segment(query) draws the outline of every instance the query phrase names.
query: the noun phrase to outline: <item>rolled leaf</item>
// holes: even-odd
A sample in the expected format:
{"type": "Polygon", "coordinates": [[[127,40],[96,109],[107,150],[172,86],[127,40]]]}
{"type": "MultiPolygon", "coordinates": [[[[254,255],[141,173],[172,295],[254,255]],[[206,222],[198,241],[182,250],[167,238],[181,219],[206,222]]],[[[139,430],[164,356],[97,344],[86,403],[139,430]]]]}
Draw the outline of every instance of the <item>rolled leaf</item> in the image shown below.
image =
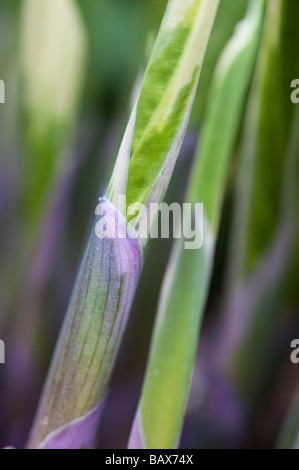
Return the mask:
{"type": "Polygon", "coordinates": [[[103,403],[99,403],[94,410],[90,412],[85,416],[74,421],[65,426],[64,426],[49,434],[45,440],[39,445],[38,449],[71,449],[86,448],[90,447],[90,443],[93,440],[96,433],[103,406],[103,403]]]}
{"type": "MultiPolygon", "coordinates": [[[[170,0],[137,102],[132,113],[105,198],[101,198],[96,211],[97,217],[77,279],[73,294],[56,349],[28,445],[31,449],[45,445],[57,448],[71,442],[73,447],[92,445],[92,432],[88,431],[89,441],[80,433],[81,425],[88,426],[90,414],[103,400],[137,286],[148,239],[148,230],[141,241],[136,232],[137,222],[132,226],[129,222],[139,216],[139,212],[127,215],[127,208],[131,205],[150,201],[160,202],[168,186],[187,126],[200,70],[217,6],[219,0],[170,0]]],[[[139,227],[143,223],[140,216],[139,227]]]]}
{"type": "MultiPolygon", "coordinates": [[[[134,234],[124,218],[109,201],[102,199],[97,209],[98,215],[84,256],[66,317],[55,352],[28,447],[38,448],[45,439],[59,446],[59,436],[65,437],[65,430],[61,435],[60,428],[66,429],[70,440],[68,425],[74,432],[72,438],[79,445],[77,432],[78,426],[73,425],[79,419],[81,424],[96,406],[103,401],[112,366],[134,296],[142,265],[142,250],[139,239],[134,234]],[[100,224],[103,217],[107,220],[108,228],[100,224]]],[[[80,434],[81,438],[85,439],[84,435],[80,434]]]]}
{"type": "Polygon", "coordinates": [[[107,197],[116,204],[119,195],[126,195],[126,205],[124,211],[134,204],[137,208],[134,213],[124,213],[130,222],[133,218],[136,226],[139,222],[138,210],[139,204],[148,204],[158,202],[163,198],[169,183],[185,132],[209,36],[219,1],[195,0],[190,0],[183,2],[172,0],[168,5],[164,19],[146,72],[138,100],[128,168],[123,172],[123,158],[118,158],[114,172],[107,193],[107,197]],[[120,183],[117,179],[120,174],[124,175],[120,183]],[[124,192],[124,181],[127,187],[124,192]],[[164,174],[161,179],[161,170],[164,174]]]}

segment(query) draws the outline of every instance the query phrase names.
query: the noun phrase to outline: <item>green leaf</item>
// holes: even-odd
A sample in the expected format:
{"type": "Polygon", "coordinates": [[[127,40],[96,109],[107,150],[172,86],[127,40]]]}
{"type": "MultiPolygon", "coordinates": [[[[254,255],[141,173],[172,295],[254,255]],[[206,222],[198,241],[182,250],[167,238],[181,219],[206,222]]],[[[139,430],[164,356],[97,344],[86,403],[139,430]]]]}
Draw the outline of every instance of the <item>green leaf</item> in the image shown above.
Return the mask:
{"type": "Polygon", "coordinates": [[[251,4],[248,14],[227,46],[218,64],[213,82],[208,111],[194,166],[186,202],[203,202],[205,211],[204,224],[204,246],[197,250],[184,249],[185,240],[179,240],[175,245],[167,270],[161,293],[153,338],[143,389],[130,440],[129,447],[164,448],[172,448],[177,445],[180,436],[198,339],[198,332],[207,296],[213,262],[213,252],[229,163],[239,126],[240,118],[255,60],[262,26],[264,3],[259,0],[254,0],[251,4]]]}
{"type": "Polygon", "coordinates": [[[199,87],[201,91],[196,97],[191,117],[191,124],[196,124],[200,121],[202,123],[208,102],[208,94],[218,60],[226,45],[232,36],[237,25],[244,17],[248,4],[248,0],[241,0],[237,1],[233,0],[221,0],[217,13],[205,57],[202,70],[199,81],[199,87]]]}
{"type": "Polygon", "coordinates": [[[299,35],[297,26],[299,15],[299,4],[282,0],[273,0],[267,3],[267,19],[257,68],[251,93],[251,98],[248,110],[248,124],[245,128],[243,152],[239,191],[237,197],[237,212],[243,214],[244,225],[239,218],[235,225],[242,226],[242,233],[238,235],[237,230],[234,235],[235,241],[242,236],[239,258],[239,276],[245,276],[253,270],[265,252],[273,237],[281,215],[281,203],[283,196],[283,181],[284,169],[291,128],[290,123],[293,119],[295,107],[290,98],[291,92],[291,81],[299,75],[299,54],[296,44],[299,40],[299,35]]]}
{"type": "Polygon", "coordinates": [[[291,91],[290,85],[293,77],[299,75],[298,49],[294,40],[298,35],[298,27],[299,9],[297,4],[281,0],[274,0],[267,3],[266,21],[257,65],[251,89],[245,121],[241,150],[241,165],[236,194],[236,199],[229,270],[229,289],[227,295],[228,301],[225,307],[228,322],[232,322],[229,329],[237,333],[234,338],[222,340],[227,343],[225,365],[225,369],[247,403],[249,408],[253,406],[262,388],[263,380],[272,360],[274,335],[278,320],[283,310],[283,294],[286,281],[286,272],[290,263],[296,240],[295,229],[297,222],[294,209],[290,209],[289,205],[294,206],[292,199],[297,198],[297,184],[294,171],[288,169],[290,165],[294,167],[293,161],[298,164],[298,113],[290,99],[291,91]],[[288,196],[290,189],[295,196],[288,196]]]}

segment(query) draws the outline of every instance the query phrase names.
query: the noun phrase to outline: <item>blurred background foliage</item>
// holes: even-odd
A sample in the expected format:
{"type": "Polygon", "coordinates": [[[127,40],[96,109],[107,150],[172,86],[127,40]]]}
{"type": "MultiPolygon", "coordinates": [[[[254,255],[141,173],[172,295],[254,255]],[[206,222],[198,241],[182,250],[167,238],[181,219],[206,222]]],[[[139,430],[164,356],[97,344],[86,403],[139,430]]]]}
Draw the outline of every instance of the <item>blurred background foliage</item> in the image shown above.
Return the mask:
{"type": "MultiPolygon", "coordinates": [[[[6,104],[0,106],[0,338],[5,340],[7,365],[0,367],[0,447],[10,444],[20,448],[24,445],[92,221],[98,196],[104,194],[121,137],[166,6],[166,0],[70,0],[70,11],[64,11],[66,22],[51,22],[40,18],[33,0],[31,7],[37,12],[26,17],[25,2],[18,0],[2,0],[0,4],[0,77],[5,83],[6,104]],[[42,39],[47,34],[58,49],[44,50],[42,39]],[[64,87],[65,108],[60,109],[62,83],[64,87]]],[[[297,275],[299,259],[297,218],[298,172],[297,112],[290,100],[290,82],[298,76],[298,32],[299,6],[289,0],[268,0],[265,24],[255,71],[243,112],[228,179],[212,282],[191,389],[181,447],[271,447],[275,445],[285,416],[294,398],[298,379],[298,367],[290,362],[290,341],[299,336],[297,275]],[[231,335],[238,329],[237,340],[231,335]]],[[[171,240],[153,240],[119,356],[98,438],[98,446],[120,448],[126,445],[142,382],[159,291],[171,246],[171,240]]],[[[246,11],[248,0],[221,0],[201,76],[189,128],[167,198],[168,202],[182,202],[201,127],[207,112],[210,85],[221,53],[246,11]]]]}

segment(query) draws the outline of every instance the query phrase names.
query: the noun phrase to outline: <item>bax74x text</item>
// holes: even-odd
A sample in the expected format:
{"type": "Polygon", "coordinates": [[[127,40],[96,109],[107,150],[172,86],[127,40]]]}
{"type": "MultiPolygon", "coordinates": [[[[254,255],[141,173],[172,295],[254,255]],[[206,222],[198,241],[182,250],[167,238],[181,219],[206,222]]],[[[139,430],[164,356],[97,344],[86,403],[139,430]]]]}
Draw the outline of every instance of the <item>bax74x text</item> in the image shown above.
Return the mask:
{"type": "Polygon", "coordinates": [[[124,464],[133,466],[133,468],[137,467],[139,463],[146,463],[152,465],[166,464],[170,465],[183,464],[183,465],[188,464],[193,464],[192,457],[193,459],[193,455],[177,455],[179,454],[164,455],[160,454],[156,455],[151,454],[143,458],[139,457],[123,457],[117,456],[113,453],[112,457],[108,457],[104,460],[106,465],[124,465],[124,464]]]}

